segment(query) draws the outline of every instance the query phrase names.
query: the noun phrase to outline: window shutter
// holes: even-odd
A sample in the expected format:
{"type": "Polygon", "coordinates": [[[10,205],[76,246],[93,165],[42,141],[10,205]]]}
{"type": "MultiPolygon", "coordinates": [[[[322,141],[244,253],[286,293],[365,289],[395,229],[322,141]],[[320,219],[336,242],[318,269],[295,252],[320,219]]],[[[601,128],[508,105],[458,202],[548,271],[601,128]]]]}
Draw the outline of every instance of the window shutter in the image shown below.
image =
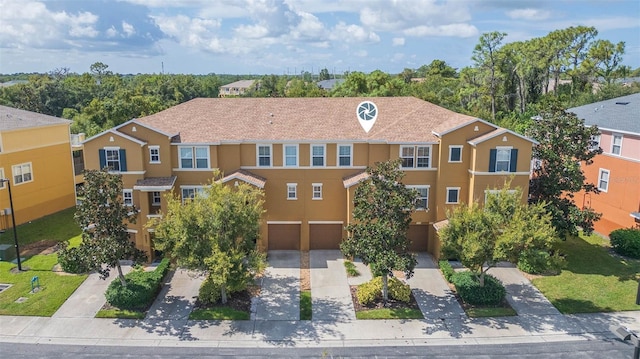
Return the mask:
{"type": "Polygon", "coordinates": [[[106,167],[106,154],[104,149],[99,149],[99,157],[100,169],[102,169],[106,167]]]}
{"type": "Polygon", "coordinates": [[[489,169],[488,172],[495,172],[496,164],[497,149],[490,149],[489,169]]]}
{"type": "Polygon", "coordinates": [[[518,149],[513,149],[511,150],[510,167],[509,171],[512,172],[516,172],[517,170],[517,165],[518,149]]]}
{"type": "Polygon", "coordinates": [[[126,157],[126,153],[125,149],[120,149],[119,152],[120,167],[120,171],[125,172],[127,171],[126,157]]]}

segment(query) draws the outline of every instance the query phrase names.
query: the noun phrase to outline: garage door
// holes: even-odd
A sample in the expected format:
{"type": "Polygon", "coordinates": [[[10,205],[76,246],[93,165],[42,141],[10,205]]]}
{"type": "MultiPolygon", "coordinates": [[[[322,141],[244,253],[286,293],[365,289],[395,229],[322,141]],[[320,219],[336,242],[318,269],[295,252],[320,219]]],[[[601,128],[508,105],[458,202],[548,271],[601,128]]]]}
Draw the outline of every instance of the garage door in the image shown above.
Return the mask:
{"type": "Polygon", "coordinates": [[[268,250],[300,250],[300,224],[268,224],[268,250]]]}
{"type": "Polygon", "coordinates": [[[412,242],[410,246],[410,251],[418,252],[427,251],[428,237],[428,225],[410,225],[409,229],[407,233],[407,236],[412,242]]]}
{"type": "Polygon", "coordinates": [[[339,245],[343,238],[343,224],[310,224],[310,249],[339,249],[339,245]]]}

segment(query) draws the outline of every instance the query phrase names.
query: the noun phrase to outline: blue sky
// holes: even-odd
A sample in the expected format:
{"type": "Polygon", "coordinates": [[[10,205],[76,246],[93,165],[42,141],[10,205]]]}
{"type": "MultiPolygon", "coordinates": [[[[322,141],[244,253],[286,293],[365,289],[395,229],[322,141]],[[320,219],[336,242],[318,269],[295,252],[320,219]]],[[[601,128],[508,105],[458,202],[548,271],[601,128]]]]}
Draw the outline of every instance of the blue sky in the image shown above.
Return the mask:
{"type": "Polygon", "coordinates": [[[0,73],[29,72],[45,72],[64,67],[74,72],[87,72],[92,63],[99,61],[109,65],[110,70],[120,73],[160,73],[163,69],[167,73],[295,74],[304,71],[316,73],[324,67],[331,72],[360,71],[368,73],[377,69],[391,73],[401,72],[405,68],[417,68],[438,58],[457,68],[470,65],[472,51],[481,33],[495,31],[507,32],[506,42],[517,41],[543,36],[554,30],[578,25],[593,26],[599,30],[598,38],[613,42],[626,41],[626,52],[623,63],[634,68],[640,67],[640,1],[635,0],[170,0],[0,0],[0,73]]]}

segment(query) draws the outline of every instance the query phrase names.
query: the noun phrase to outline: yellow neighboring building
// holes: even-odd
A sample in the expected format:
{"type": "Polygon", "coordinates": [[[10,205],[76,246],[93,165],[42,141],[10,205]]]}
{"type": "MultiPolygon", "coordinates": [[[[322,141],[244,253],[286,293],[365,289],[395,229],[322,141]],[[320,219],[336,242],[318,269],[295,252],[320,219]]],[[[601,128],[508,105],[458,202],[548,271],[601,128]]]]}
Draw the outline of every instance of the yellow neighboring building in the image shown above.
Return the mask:
{"type": "Polygon", "coordinates": [[[139,220],[129,230],[138,247],[153,256],[153,230],[145,227],[148,219],[162,216],[166,206],[163,195],[170,191],[186,198],[196,195],[211,178],[213,169],[220,169],[224,174],[223,182],[231,185],[243,181],[263,189],[265,194],[265,212],[259,243],[261,249],[293,249],[300,250],[337,248],[345,234],[344,227],[350,222],[355,188],[366,176],[365,169],[377,162],[401,158],[405,175],[403,183],[419,190],[422,206],[414,215],[409,234],[413,249],[439,255],[440,245],[436,231],[439,223],[446,218],[446,210],[461,203],[476,200],[482,203],[489,188],[501,187],[508,177],[513,176],[512,185],[521,187],[527,195],[533,140],[473,117],[456,113],[413,97],[386,97],[382,98],[243,98],[195,99],[152,115],[130,121],[88,139],[83,143],[86,169],[109,167],[123,175],[124,199],[140,208],[139,220]]]}
{"type": "MultiPolygon", "coordinates": [[[[55,117],[8,107],[0,106],[0,178],[10,179],[16,223],[17,225],[75,206],[75,194],[74,173],[70,140],[70,121],[55,117]]],[[[11,214],[7,182],[0,185],[0,229],[5,229],[11,226],[11,214]]]]}

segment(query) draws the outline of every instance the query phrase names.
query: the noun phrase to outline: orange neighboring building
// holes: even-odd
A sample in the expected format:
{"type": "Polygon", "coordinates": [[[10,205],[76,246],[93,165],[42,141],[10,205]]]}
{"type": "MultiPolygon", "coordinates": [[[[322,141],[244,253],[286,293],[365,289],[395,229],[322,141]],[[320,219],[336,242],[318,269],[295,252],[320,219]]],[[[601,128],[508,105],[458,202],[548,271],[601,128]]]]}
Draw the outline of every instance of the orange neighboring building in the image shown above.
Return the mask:
{"type": "MultiPolygon", "coordinates": [[[[582,195],[583,206],[592,208],[596,211],[603,214],[601,220],[595,223],[595,230],[601,234],[608,235],[612,230],[640,225],[640,93],[637,93],[566,110],[575,113],[578,117],[585,120],[587,126],[597,125],[601,133],[596,139],[603,150],[602,154],[595,157],[592,165],[585,167],[585,175],[588,182],[595,183],[601,193],[594,195],[582,195]]],[[[580,198],[576,196],[576,202],[580,205],[580,198]]]]}
{"type": "Polygon", "coordinates": [[[214,169],[220,169],[225,176],[222,180],[230,185],[243,181],[264,190],[266,210],[261,227],[260,249],[337,249],[345,234],[344,228],[352,219],[353,196],[357,185],[366,178],[365,169],[377,162],[401,158],[405,185],[418,189],[421,206],[413,215],[408,235],[415,251],[428,251],[438,257],[440,245],[435,226],[446,217],[446,210],[463,202],[484,201],[487,189],[502,186],[508,177],[513,176],[512,185],[522,187],[527,195],[533,141],[480,119],[456,113],[413,97],[386,97],[382,98],[241,98],[195,99],[146,117],[131,120],[88,139],[83,143],[86,169],[108,168],[123,175],[123,199],[141,209],[137,223],[129,226],[130,235],[140,249],[153,256],[153,229],[145,226],[149,219],[162,216],[166,209],[165,193],[174,193],[184,198],[194,197],[210,180],[214,169]],[[374,123],[368,133],[359,123],[374,123]]]}
{"type": "MultiPolygon", "coordinates": [[[[75,206],[75,193],[74,174],[70,138],[70,121],[51,116],[4,106],[0,106],[0,178],[10,179],[16,223],[17,225],[75,206]]],[[[0,183],[0,229],[6,229],[11,225],[9,196],[6,183],[0,183]]]]}

